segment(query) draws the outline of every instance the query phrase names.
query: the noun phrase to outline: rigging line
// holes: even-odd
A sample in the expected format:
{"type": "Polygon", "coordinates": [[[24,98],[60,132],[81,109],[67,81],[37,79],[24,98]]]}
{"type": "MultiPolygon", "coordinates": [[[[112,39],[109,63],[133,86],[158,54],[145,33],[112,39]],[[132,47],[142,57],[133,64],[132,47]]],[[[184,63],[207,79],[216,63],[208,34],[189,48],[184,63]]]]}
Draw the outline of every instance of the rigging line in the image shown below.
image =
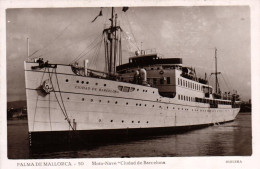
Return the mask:
{"type": "MultiPolygon", "coordinates": [[[[94,49],[96,49],[99,43],[98,42],[95,46],[94,45],[92,49],[91,49],[86,53],[81,56],[82,57],[77,58],[76,62],[82,58],[83,57],[87,55],[92,52],[93,53],[95,53],[95,50],[93,52],[93,48],[94,49]]],[[[92,64],[94,59],[92,55],[90,62],[90,66],[92,64]]]]}
{"type": "MultiPolygon", "coordinates": [[[[50,107],[51,103],[50,94],[49,95],[49,114],[50,128],[52,132],[51,116],[51,105],[50,107]]],[[[50,78],[52,78],[53,72],[54,69],[53,68],[51,74],[52,72],[52,74],[50,78]]],[[[50,72],[49,69],[48,67],[48,72],[50,72]]]]}
{"type": "Polygon", "coordinates": [[[94,53],[92,57],[93,58],[92,63],[92,68],[95,69],[96,69],[97,65],[97,62],[98,56],[101,46],[102,43],[97,44],[100,46],[96,48],[95,52],[92,53],[94,53]]]}
{"type": "MultiPolygon", "coordinates": [[[[94,46],[86,53],[76,59],[76,61],[77,61],[82,58],[82,57],[87,55],[89,53],[94,49],[96,49],[96,48],[100,42],[96,43],[98,44],[94,44],[96,45],[94,46]]],[[[101,38],[101,40],[102,40],[102,39],[101,38]]]]}
{"type": "MultiPolygon", "coordinates": [[[[55,90],[54,89],[54,94],[58,104],[59,104],[60,107],[62,112],[65,117],[65,121],[66,119],[69,125],[72,129],[73,131],[74,129],[71,124],[69,119],[67,113],[65,112],[66,110],[63,110],[61,105],[56,94],[55,90]]],[[[57,83],[58,85],[57,73],[55,68],[55,71],[57,83]]],[[[53,87],[52,79],[50,79],[52,85],[53,87]]],[[[50,71],[49,73],[49,78],[50,76],[50,71]]],[[[61,94],[60,90],[59,88],[59,94],[60,92],[61,94]]],[[[59,85],[57,86],[59,87],[59,85]]],[[[65,109],[65,107],[63,108],[65,109]]],[[[61,98],[62,100],[62,97],[61,98]]],[[[63,100],[62,101],[63,103],[63,100]]]]}
{"type": "MultiPolygon", "coordinates": [[[[101,35],[102,37],[102,34],[98,36],[95,40],[91,42],[92,43],[88,45],[78,56],[78,57],[71,61],[70,63],[72,63],[78,60],[79,60],[79,58],[83,57],[81,55],[89,48],[96,43],[96,42],[101,35]]],[[[90,52],[93,48],[89,50],[90,52]]],[[[88,53],[88,52],[87,51],[87,53],[88,53]]]]}
{"type": "Polygon", "coordinates": [[[84,41],[91,37],[98,35],[100,33],[95,33],[97,34],[93,34],[87,37],[82,38],[79,40],[75,42],[73,42],[69,44],[63,46],[57,49],[55,49],[51,51],[43,53],[42,55],[46,55],[52,53],[52,54],[57,52],[62,49],[66,48],[67,49],[74,45],[75,45],[80,42],[84,41]]]}
{"type": "Polygon", "coordinates": [[[96,56],[94,60],[94,64],[95,66],[99,57],[99,55],[103,42],[103,36],[102,36],[99,46],[99,48],[97,50],[96,56]]]}
{"type": "Polygon", "coordinates": [[[92,60],[92,64],[96,63],[95,62],[96,57],[98,49],[100,44],[102,44],[103,38],[103,34],[102,36],[96,45],[94,49],[95,49],[93,53],[92,60]]]}
{"type": "Polygon", "coordinates": [[[125,39],[128,43],[126,43],[127,45],[127,47],[130,54],[131,48],[131,46],[129,45],[131,45],[129,40],[128,39],[128,35],[124,32],[123,31],[123,35],[125,39]]]}
{"type": "Polygon", "coordinates": [[[38,50],[42,50],[46,48],[56,41],[67,29],[72,23],[76,21],[77,20],[72,19],[74,20],[68,24],[54,39],[55,40],[50,40],[47,44],[47,45],[40,49],[38,50]]]}
{"type": "MultiPolygon", "coordinates": [[[[82,57],[80,56],[89,48],[93,45],[95,44],[99,37],[98,35],[98,38],[97,38],[88,45],[78,56],[78,57],[71,62],[73,62],[77,60],[79,60],[77,59],[82,57]]],[[[93,49],[88,50],[90,51],[93,49]]]]}
{"type": "MultiPolygon", "coordinates": [[[[38,103],[39,95],[37,95],[36,103],[34,116],[33,125],[33,132],[34,130],[34,125],[36,116],[37,108],[38,103]]],[[[43,75],[42,75],[40,84],[42,84],[43,78],[46,71],[46,68],[44,68],[44,70],[43,75]]]]}
{"type": "MultiPolygon", "coordinates": [[[[227,71],[226,70],[224,66],[221,65],[223,64],[220,64],[222,71],[223,69],[224,74],[228,75],[227,74],[226,72],[229,72],[227,71]]],[[[219,60],[221,60],[222,63],[225,63],[222,57],[220,57],[219,60]]],[[[229,84],[231,84],[227,79],[227,83],[229,86],[233,86],[229,84]]],[[[223,78],[224,78],[224,77],[223,76],[223,78]]]]}
{"type": "Polygon", "coordinates": [[[128,25],[129,23],[130,30],[136,44],[137,49],[139,50],[136,40],[136,39],[133,33],[132,27],[129,21],[129,18],[127,13],[125,13],[127,19],[128,25]]]}
{"type": "Polygon", "coordinates": [[[223,78],[225,84],[228,88],[230,92],[231,89],[229,85],[228,85],[223,75],[221,73],[221,75],[223,78]]]}

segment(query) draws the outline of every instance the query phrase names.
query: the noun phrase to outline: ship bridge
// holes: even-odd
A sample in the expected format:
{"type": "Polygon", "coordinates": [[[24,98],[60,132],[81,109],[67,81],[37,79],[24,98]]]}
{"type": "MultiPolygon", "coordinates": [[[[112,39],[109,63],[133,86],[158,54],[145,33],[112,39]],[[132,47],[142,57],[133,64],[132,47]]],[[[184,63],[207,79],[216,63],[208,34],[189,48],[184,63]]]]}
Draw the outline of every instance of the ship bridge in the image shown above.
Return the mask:
{"type": "Polygon", "coordinates": [[[141,53],[136,53],[136,56],[132,57],[129,58],[129,63],[123,64],[116,67],[117,74],[118,73],[123,73],[128,69],[136,68],[145,67],[153,65],[182,65],[182,59],[180,58],[162,58],[155,52],[149,53],[141,51],[141,53]]]}

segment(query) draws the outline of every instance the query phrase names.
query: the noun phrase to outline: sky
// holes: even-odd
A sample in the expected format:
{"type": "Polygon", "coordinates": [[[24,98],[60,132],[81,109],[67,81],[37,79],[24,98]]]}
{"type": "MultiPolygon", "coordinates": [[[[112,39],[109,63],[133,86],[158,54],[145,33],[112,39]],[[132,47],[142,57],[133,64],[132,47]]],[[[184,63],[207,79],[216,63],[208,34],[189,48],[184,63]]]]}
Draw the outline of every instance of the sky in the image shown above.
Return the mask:
{"type": "MultiPolygon", "coordinates": [[[[129,58],[137,48],[148,49],[155,49],[159,54],[165,58],[182,58],[185,66],[195,67],[198,74],[204,77],[205,71],[208,76],[214,71],[214,48],[218,48],[218,70],[222,73],[219,78],[222,91],[237,90],[242,99],[246,101],[251,98],[251,71],[250,30],[250,10],[248,6],[206,6],[198,7],[131,7],[124,13],[121,8],[115,8],[118,15],[118,21],[124,32],[123,41],[123,63],[127,62],[129,58]]],[[[94,23],[90,22],[100,13],[100,8],[89,8],[35,8],[7,9],[6,14],[7,64],[7,97],[8,101],[26,100],[23,63],[27,58],[27,38],[30,38],[30,43],[29,54],[36,53],[30,57],[41,57],[47,60],[51,63],[57,63],[70,64],[73,60],[79,56],[84,55],[78,62],[82,65],[84,59],[90,59],[91,67],[103,71],[104,63],[104,53],[102,47],[98,50],[101,43],[97,43],[100,39],[104,28],[109,22],[111,8],[102,8],[103,16],[98,17],[94,23]]],[[[214,77],[208,77],[212,81],[214,77]]]]}

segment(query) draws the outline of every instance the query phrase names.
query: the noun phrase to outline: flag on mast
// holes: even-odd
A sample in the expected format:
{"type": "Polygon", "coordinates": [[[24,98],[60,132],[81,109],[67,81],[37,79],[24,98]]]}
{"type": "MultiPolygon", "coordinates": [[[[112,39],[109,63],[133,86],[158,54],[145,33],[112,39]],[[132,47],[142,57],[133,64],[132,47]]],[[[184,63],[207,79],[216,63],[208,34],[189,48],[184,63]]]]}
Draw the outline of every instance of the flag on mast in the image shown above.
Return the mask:
{"type": "Polygon", "coordinates": [[[128,7],[123,7],[122,10],[124,12],[125,12],[130,8],[128,7]]]}
{"type": "Polygon", "coordinates": [[[101,6],[100,12],[94,19],[93,21],[92,19],[92,23],[100,16],[102,16],[102,8],[101,6]]]}

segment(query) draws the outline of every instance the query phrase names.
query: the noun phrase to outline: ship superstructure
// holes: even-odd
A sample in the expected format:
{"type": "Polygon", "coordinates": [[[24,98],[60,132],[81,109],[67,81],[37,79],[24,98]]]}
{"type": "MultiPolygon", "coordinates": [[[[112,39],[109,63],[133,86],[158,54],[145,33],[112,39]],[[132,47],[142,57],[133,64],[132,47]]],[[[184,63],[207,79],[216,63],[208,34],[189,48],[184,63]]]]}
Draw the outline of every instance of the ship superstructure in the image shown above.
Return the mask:
{"type": "MultiPolygon", "coordinates": [[[[203,78],[198,78],[193,68],[183,66],[181,58],[161,58],[155,50],[145,50],[137,51],[135,56],[129,58],[129,63],[122,64],[122,58],[120,34],[122,30],[116,23],[116,16],[112,7],[111,26],[103,30],[105,48],[106,72],[89,69],[87,59],[84,67],[80,67],[76,64],[65,65],[61,64],[52,64],[39,59],[24,62],[25,74],[30,145],[33,145],[39,142],[53,142],[58,143],[58,141],[65,140],[71,137],[71,133],[77,133],[89,141],[97,137],[105,136],[107,137],[137,134],[170,132],[180,128],[188,128],[221,123],[234,120],[239,111],[239,98],[237,94],[227,94],[223,95],[209,85],[207,79],[203,78]]],[[[215,73],[217,79],[217,70],[215,73]]]]}

